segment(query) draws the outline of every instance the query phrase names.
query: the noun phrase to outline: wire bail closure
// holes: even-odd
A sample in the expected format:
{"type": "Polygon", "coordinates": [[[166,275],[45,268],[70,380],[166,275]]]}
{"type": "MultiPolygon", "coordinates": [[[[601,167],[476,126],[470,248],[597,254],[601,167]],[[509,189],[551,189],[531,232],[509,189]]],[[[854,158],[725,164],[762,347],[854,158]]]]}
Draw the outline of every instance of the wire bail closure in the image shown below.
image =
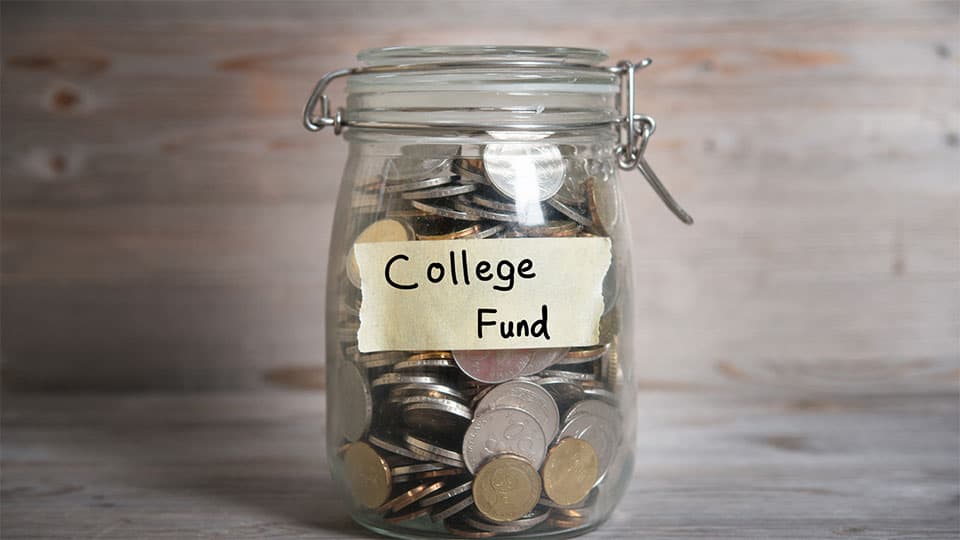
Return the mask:
{"type": "MultiPolygon", "coordinates": [[[[650,116],[636,113],[635,96],[635,83],[636,73],[652,64],[650,57],[635,63],[625,60],[612,67],[602,67],[567,65],[573,67],[606,71],[618,75],[621,84],[618,111],[622,114],[617,120],[588,123],[552,124],[539,124],[533,123],[510,127],[516,130],[544,131],[573,130],[614,124],[617,128],[620,137],[615,152],[619,168],[626,170],[637,169],[668,208],[679,220],[688,225],[693,225],[693,219],[672,196],[648,163],[644,155],[650,139],[656,129],[656,121],[650,116]]],[[[325,92],[327,86],[335,79],[357,74],[423,71],[438,69],[522,67],[526,68],[547,67],[557,68],[557,63],[538,61],[500,61],[496,62],[458,62],[345,68],[328,72],[319,79],[307,101],[303,114],[303,125],[308,131],[317,132],[330,125],[338,136],[345,126],[372,129],[435,129],[440,128],[482,131],[495,130],[504,130],[505,126],[488,126],[447,122],[425,123],[349,121],[342,106],[331,116],[329,99],[325,92]]]]}

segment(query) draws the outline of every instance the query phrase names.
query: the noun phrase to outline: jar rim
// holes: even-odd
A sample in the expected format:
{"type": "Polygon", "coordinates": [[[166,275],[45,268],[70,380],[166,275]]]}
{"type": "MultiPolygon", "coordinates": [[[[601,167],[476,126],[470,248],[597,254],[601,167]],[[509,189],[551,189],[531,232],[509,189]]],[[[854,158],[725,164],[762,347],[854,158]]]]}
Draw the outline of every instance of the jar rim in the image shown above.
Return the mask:
{"type": "Polygon", "coordinates": [[[357,56],[358,60],[369,66],[420,64],[451,60],[485,62],[493,60],[522,60],[552,62],[563,65],[595,66],[609,57],[605,50],[598,49],[567,47],[536,46],[470,45],[437,45],[435,46],[396,46],[366,49],[359,52],[357,56]]]}

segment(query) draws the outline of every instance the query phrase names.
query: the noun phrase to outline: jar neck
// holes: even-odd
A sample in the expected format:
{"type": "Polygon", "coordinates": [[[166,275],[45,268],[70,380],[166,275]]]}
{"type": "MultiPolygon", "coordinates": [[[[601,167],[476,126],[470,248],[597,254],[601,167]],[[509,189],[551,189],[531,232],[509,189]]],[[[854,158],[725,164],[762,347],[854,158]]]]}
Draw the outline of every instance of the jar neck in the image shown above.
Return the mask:
{"type": "Polygon", "coordinates": [[[612,123],[619,119],[620,83],[617,73],[595,65],[606,56],[598,51],[536,48],[421,48],[383,49],[361,53],[360,59],[372,66],[371,70],[355,74],[348,79],[346,117],[352,124],[378,124],[384,127],[422,125],[457,128],[485,126],[492,130],[525,130],[554,132],[612,123]]]}

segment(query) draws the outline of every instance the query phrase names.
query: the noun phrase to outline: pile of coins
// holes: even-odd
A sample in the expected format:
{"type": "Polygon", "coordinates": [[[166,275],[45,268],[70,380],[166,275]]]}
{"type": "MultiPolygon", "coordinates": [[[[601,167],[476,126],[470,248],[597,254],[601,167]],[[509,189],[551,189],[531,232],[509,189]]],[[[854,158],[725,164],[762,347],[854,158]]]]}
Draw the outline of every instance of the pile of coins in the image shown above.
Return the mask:
{"type": "MultiPolygon", "coordinates": [[[[603,284],[604,313],[600,321],[600,345],[590,347],[517,350],[388,352],[360,353],[357,348],[361,278],[351,249],[345,261],[337,331],[341,359],[330,370],[339,398],[335,418],[342,475],[358,505],[388,523],[409,523],[413,531],[433,526],[462,537],[483,538],[529,531],[569,530],[592,525],[592,510],[621,445],[622,421],[618,408],[624,373],[617,360],[624,271],[616,257],[603,284]]],[[[404,147],[399,155],[386,160],[380,174],[355,186],[351,194],[353,243],[474,238],[609,236],[622,219],[611,162],[578,157],[576,148],[544,143],[491,143],[474,149],[453,145],[419,145],[404,147]]]]}

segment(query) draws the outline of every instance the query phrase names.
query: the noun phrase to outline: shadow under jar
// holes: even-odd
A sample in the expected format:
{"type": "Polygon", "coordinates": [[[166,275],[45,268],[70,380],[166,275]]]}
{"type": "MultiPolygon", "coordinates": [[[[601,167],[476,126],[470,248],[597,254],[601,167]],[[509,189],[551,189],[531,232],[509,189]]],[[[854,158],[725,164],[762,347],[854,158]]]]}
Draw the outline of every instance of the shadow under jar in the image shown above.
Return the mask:
{"type": "Polygon", "coordinates": [[[650,62],[603,67],[602,51],[565,48],[427,47],[373,49],[358,55],[364,67],[330,72],[318,83],[303,115],[311,132],[330,126],[351,142],[334,221],[327,292],[328,454],[335,480],[352,502],[352,518],[373,531],[400,538],[567,537],[594,529],[611,514],[631,477],[636,412],[631,315],[631,275],[627,218],[618,187],[618,170],[637,168],[680,219],[691,221],[669,196],[642,156],[655,125],[651,118],[633,112],[634,72],[650,62]],[[331,80],[348,75],[346,108],[332,114],[324,90],[331,80]]]}

